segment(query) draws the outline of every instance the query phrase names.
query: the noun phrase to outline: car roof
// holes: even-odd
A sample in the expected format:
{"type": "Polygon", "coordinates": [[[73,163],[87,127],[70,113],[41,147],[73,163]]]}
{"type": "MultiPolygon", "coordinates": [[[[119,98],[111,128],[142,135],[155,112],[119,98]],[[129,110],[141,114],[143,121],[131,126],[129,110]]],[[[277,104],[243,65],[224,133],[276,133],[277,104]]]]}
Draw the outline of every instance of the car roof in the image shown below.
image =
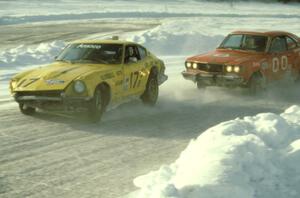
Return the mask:
{"type": "Polygon", "coordinates": [[[262,31],[264,30],[259,31],[255,30],[256,31],[248,31],[238,30],[230,33],[233,34],[252,34],[256,35],[269,36],[273,37],[275,36],[288,35],[294,37],[295,37],[295,35],[291,33],[283,31],[262,31]]]}
{"type": "Polygon", "coordinates": [[[110,39],[112,40],[77,40],[69,43],[79,43],[94,44],[138,44],[133,42],[122,40],[114,40],[110,39]]]}

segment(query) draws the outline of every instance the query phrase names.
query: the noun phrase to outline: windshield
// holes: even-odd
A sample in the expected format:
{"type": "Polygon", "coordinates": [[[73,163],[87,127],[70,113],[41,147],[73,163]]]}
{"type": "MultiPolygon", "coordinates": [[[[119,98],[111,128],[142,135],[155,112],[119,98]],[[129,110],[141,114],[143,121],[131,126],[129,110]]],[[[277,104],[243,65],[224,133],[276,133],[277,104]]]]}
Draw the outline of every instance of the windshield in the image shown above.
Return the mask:
{"type": "Polygon", "coordinates": [[[93,63],[110,64],[120,64],[122,61],[122,52],[123,46],[120,44],[97,44],[80,43],[76,44],[71,44],[66,47],[57,58],[56,60],[58,61],[77,62],[89,62],[93,63]]]}
{"type": "Polygon", "coordinates": [[[225,48],[243,50],[247,50],[252,51],[261,52],[265,51],[268,38],[266,36],[252,35],[232,34],[234,35],[230,35],[227,37],[225,39],[219,48],[225,48]]]}

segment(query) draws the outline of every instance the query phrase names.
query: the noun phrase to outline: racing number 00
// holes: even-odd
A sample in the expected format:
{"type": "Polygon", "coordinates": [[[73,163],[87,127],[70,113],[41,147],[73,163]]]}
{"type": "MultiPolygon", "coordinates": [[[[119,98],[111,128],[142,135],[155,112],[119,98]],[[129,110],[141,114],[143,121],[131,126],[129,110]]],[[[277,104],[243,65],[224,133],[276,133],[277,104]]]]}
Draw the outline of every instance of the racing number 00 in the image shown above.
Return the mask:
{"type": "Polygon", "coordinates": [[[287,56],[282,56],[281,58],[281,62],[278,57],[273,58],[272,61],[272,68],[273,72],[278,72],[281,64],[281,69],[284,70],[286,70],[288,67],[288,60],[287,56]]]}

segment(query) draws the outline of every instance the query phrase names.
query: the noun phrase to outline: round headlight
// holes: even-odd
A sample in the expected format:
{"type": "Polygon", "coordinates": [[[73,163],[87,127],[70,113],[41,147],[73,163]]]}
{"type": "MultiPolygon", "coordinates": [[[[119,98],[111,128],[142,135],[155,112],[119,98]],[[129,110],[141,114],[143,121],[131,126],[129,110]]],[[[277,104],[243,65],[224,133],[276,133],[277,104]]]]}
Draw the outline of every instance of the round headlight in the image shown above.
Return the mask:
{"type": "Polygon", "coordinates": [[[197,63],[193,63],[192,67],[194,68],[192,69],[197,69],[198,68],[198,64],[197,63]]]}
{"type": "Polygon", "coordinates": [[[74,88],[75,92],[79,93],[83,93],[85,91],[86,87],[84,83],[84,82],[78,80],[74,82],[74,88]]]}
{"type": "Polygon", "coordinates": [[[186,67],[188,68],[192,67],[192,63],[190,62],[186,62],[186,67]]]}
{"type": "Polygon", "coordinates": [[[233,71],[233,67],[231,66],[226,66],[226,71],[228,72],[232,72],[233,71]]]}
{"type": "Polygon", "coordinates": [[[239,73],[240,71],[240,67],[238,66],[234,66],[234,72],[239,73]]]}

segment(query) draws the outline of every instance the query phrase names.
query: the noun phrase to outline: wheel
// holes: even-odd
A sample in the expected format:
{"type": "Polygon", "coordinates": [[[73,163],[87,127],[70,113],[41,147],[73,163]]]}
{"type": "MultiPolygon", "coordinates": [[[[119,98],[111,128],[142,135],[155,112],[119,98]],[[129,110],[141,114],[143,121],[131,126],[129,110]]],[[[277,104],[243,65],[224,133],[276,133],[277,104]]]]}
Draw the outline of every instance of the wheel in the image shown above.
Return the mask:
{"type": "Polygon", "coordinates": [[[152,106],[156,104],[158,98],[159,88],[157,79],[156,75],[150,75],[150,76],[147,83],[145,92],[143,94],[141,97],[142,100],[144,104],[152,106]]]}
{"type": "Polygon", "coordinates": [[[262,76],[259,74],[253,74],[248,84],[249,94],[252,95],[256,95],[260,93],[264,90],[264,82],[262,76]]]}
{"type": "Polygon", "coordinates": [[[36,109],[32,107],[25,105],[27,104],[19,103],[19,108],[22,113],[26,115],[33,115],[36,111],[36,109]]]}
{"type": "Polygon", "coordinates": [[[97,88],[94,93],[94,96],[89,105],[88,114],[90,121],[94,122],[98,122],[100,121],[103,114],[105,110],[104,93],[103,89],[97,88]]]}

